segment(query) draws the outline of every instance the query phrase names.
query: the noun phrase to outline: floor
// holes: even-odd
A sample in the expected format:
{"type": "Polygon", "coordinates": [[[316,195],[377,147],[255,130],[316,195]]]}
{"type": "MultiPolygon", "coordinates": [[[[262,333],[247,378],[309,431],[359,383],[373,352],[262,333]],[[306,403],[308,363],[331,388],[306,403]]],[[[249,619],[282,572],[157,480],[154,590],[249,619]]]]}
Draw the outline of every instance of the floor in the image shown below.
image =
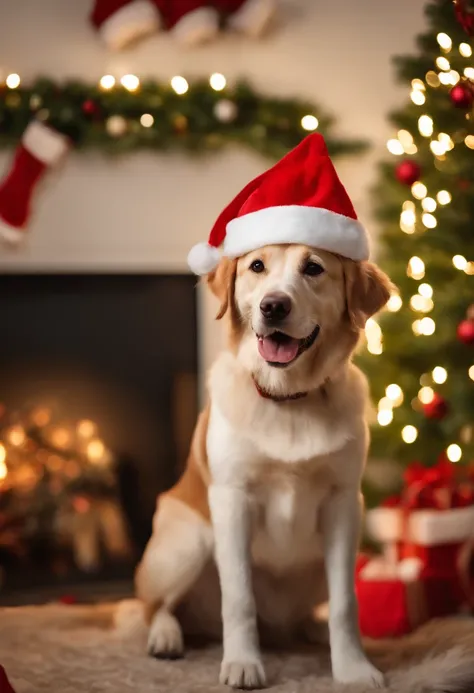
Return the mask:
{"type": "MultiPolygon", "coordinates": [[[[216,693],[228,690],[217,683],[221,647],[215,646],[189,650],[185,658],[177,662],[156,661],[146,656],[145,633],[137,631],[133,637],[126,637],[113,626],[114,605],[74,606],[52,604],[46,606],[7,608],[0,611],[0,662],[5,668],[17,693],[169,693],[216,693]]],[[[387,674],[387,686],[384,690],[391,693],[449,693],[474,691],[474,619],[452,619],[430,623],[409,637],[396,641],[368,643],[369,655],[387,674]]],[[[327,651],[309,648],[305,651],[264,654],[271,693],[326,693],[337,691],[348,693],[367,693],[367,686],[336,687],[331,680],[327,651]]]]}

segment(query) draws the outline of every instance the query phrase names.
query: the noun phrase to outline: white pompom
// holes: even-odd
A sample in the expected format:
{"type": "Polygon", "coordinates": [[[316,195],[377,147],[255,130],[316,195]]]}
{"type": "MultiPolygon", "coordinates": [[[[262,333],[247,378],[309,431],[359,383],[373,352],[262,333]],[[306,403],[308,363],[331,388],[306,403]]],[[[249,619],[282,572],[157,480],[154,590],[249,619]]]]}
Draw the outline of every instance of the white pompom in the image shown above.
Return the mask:
{"type": "Polygon", "coordinates": [[[210,246],[208,243],[202,242],[195,245],[190,251],[187,259],[190,269],[197,275],[201,276],[207,274],[216,268],[220,259],[220,254],[217,248],[210,246]]]}
{"type": "Polygon", "coordinates": [[[410,582],[419,579],[421,573],[423,568],[423,563],[421,559],[417,557],[412,557],[410,558],[406,558],[400,561],[398,565],[398,577],[404,582],[410,582]]]}

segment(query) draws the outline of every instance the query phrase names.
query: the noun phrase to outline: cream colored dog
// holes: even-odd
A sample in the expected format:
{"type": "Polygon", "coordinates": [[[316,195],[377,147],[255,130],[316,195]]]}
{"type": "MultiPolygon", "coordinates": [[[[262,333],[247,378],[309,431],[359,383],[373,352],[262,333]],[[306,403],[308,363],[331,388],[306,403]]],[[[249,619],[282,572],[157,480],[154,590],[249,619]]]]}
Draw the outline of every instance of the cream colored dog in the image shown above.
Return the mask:
{"type": "Polygon", "coordinates": [[[213,556],[217,565],[220,583],[224,652],[220,680],[235,688],[258,688],[266,685],[258,635],[289,636],[314,633],[314,607],[329,595],[329,630],[333,676],[339,681],[381,683],[383,675],[368,661],[361,646],[354,589],[354,568],[361,515],[360,483],[367,453],[368,437],[365,415],[367,387],[363,376],[350,359],[367,318],[382,308],[390,296],[390,281],[373,264],[349,260],[302,245],[267,246],[235,260],[222,259],[216,271],[208,276],[209,285],[222,303],[218,317],[227,319],[228,346],[212,367],[209,382],[209,404],[199,418],[185,472],[175,487],[158,498],[152,536],[137,571],[136,586],[149,618],[149,651],[157,657],[176,657],[183,653],[182,627],[206,631],[219,626],[219,588],[212,575],[213,556]]]}

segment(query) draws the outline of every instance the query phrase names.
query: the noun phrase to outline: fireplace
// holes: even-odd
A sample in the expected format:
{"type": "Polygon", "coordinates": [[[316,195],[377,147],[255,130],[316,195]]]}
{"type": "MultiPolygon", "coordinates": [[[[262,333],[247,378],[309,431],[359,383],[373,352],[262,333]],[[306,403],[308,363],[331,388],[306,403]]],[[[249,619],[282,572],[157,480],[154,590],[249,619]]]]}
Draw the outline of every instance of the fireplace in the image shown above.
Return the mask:
{"type": "Polygon", "coordinates": [[[197,409],[197,329],[195,279],[188,275],[66,275],[25,274],[0,276],[0,601],[15,589],[54,586],[63,591],[72,584],[128,578],[149,534],[157,494],[170,486],[177,478],[189,444],[197,409]]]}

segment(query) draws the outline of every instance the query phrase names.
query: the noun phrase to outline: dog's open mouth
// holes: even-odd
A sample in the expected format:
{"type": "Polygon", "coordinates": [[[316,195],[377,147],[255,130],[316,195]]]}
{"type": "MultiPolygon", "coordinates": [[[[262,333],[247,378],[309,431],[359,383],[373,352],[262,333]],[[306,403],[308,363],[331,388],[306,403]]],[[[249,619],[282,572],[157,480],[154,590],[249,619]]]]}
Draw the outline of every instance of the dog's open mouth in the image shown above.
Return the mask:
{"type": "Polygon", "coordinates": [[[270,335],[265,336],[257,335],[258,341],[258,349],[260,354],[270,366],[285,367],[294,361],[299,356],[313,345],[321,329],[317,325],[307,338],[297,339],[280,331],[276,331],[270,335]]]}

